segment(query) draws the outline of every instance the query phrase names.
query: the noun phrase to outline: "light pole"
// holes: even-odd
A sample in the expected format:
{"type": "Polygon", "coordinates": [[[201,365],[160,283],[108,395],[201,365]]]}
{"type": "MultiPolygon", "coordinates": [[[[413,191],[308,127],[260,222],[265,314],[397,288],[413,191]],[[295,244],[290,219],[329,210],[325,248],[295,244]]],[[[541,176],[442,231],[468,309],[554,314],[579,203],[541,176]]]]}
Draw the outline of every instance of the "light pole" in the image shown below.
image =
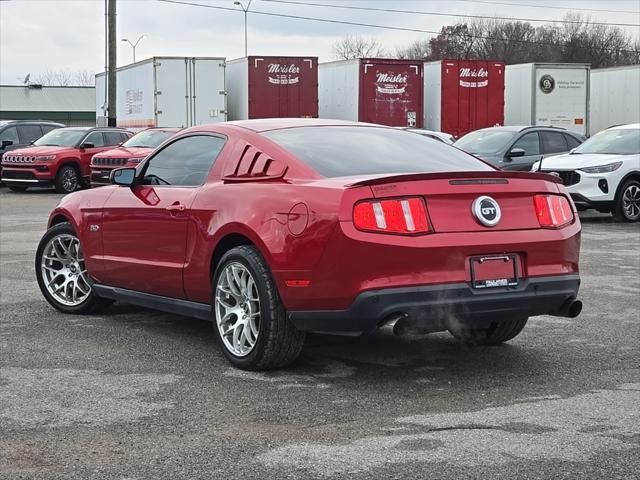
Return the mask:
{"type": "Polygon", "coordinates": [[[140,41],[148,37],[147,36],[146,34],[141,34],[138,38],[133,44],[129,39],[125,38],[121,39],[122,42],[126,42],[130,44],[133,50],[133,63],[137,62],[136,61],[136,48],[140,41]]]}
{"type": "Polygon", "coordinates": [[[234,0],[234,5],[240,6],[244,13],[244,27],[245,43],[244,41],[245,49],[245,58],[247,55],[247,16],[252,0],[248,0],[247,6],[245,7],[243,3],[237,0],[235,2],[234,0]]]}

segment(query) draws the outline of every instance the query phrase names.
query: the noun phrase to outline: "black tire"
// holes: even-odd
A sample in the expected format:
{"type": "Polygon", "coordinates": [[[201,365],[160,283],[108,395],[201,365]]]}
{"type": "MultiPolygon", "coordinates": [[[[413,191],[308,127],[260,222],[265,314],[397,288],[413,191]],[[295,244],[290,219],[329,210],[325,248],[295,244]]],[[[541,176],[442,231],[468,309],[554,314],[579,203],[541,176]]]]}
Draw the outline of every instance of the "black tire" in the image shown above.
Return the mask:
{"type": "Polygon", "coordinates": [[[8,186],[8,189],[13,192],[20,193],[22,193],[26,191],[28,187],[18,186],[8,186]]]}
{"type": "Polygon", "coordinates": [[[473,321],[465,322],[461,322],[455,327],[448,330],[456,339],[468,344],[479,345],[494,345],[502,343],[514,338],[524,329],[529,317],[524,317],[513,320],[492,322],[489,326],[480,328],[473,326],[473,321]]]}
{"type": "Polygon", "coordinates": [[[76,167],[72,165],[64,165],[58,170],[54,184],[57,193],[70,193],[78,189],[81,182],[79,173],[76,167]]]}
{"type": "Polygon", "coordinates": [[[296,329],[288,319],[269,269],[265,261],[257,249],[252,246],[238,246],[225,253],[218,264],[212,279],[212,309],[214,334],[226,358],[235,366],[244,370],[262,370],[273,369],[287,366],[296,360],[300,353],[305,339],[305,333],[296,329]],[[216,314],[216,293],[219,277],[228,265],[235,262],[239,263],[249,271],[255,282],[260,302],[260,313],[257,338],[251,352],[245,356],[238,356],[228,349],[224,342],[217,323],[216,314]]]}
{"type": "Polygon", "coordinates": [[[636,222],[640,220],[640,194],[640,181],[633,179],[629,179],[623,184],[618,193],[613,210],[612,212],[615,220],[625,222],[636,222]],[[625,195],[632,195],[633,197],[632,201],[634,206],[633,210],[636,214],[631,214],[624,209],[625,201],[629,201],[629,197],[625,198],[625,195]]]}
{"type": "Polygon", "coordinates": [[[50,292],[47,290],[45,280],[42,273],[42,259],[45,247],[51,239],[62,234],[71,235],[77,238],[76,232],[70,223],[65,222],[55,225],[48,230],[41,239],[36,252],[35,267],[37,281],[40,289],[47,302],[56,309],[64,313],[75,314],[84,314],[95,313],[111,305],[113,301],[109,299],[105,299],[98,297],[92,289],[86,299],[78,305],[72,306],[65,305],[52,296],[50,292]]]}

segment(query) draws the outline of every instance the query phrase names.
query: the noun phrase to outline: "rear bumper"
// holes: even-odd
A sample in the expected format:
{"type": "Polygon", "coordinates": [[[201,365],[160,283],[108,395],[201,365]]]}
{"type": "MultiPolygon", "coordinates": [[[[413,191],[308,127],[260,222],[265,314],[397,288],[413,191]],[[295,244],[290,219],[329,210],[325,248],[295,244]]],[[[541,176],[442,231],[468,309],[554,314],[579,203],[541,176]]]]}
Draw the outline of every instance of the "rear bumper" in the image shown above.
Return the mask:
{"type": "Polygon", "coordinates": [[[396,288],[366,291],[357,296],[354,302],[345,310],[319,311],[290,311],[289,318],[299,330],[357,334],[372,331],[393,315],[404,314],[411,320],[429,319],[444,324],[457,318],[473,319],[478,321],[541,315],[546,314],[557,315],[566,301],[577,298],[580,282],[579,275],[563,275],[559,276],[521,278],[518,287],[476,290],[468,283],[463,283],[396,288]]]}

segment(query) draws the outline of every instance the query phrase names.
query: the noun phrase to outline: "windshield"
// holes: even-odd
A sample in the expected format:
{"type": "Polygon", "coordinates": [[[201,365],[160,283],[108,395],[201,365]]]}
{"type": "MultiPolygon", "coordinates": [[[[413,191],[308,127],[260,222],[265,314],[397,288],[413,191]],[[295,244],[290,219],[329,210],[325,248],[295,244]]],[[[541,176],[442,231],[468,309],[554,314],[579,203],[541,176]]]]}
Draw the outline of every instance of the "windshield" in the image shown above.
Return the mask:
{"type": "Polygon", "coordinates": [[[265,132],[264,135],[291,152],[325,177],[378,174],[401,173],[467,171],[489,171],[493,168],[465,153],[441,142],[435,142],[431,139],[405,131],[389,128],[367,127],[310,127],[283,129],[265,132]]]}
{"type": "Polygon", "coordinates": [[[174,135],[175,132],[170,131],[152,130],[146,130],[138,133],[128,140],[121,146],[126,147],[137,147],[156,148],[165,140],[174,135]]]}
{"type": "Polygon", "coordinates": [[[34,145],[41,146],[64,146],[69,147],[74,146],[85,136],[86,132],[85,130],[61,129],[56,129],[44,135],[34,142],[34,145]]]}
{"type": "Polygon", "coordinates": [[[500,130],[479,130],[465,135],[455,142],[454,145],[459,148],[470,153],[481,155],[494,154],[500,152],[515,136],[517,132],[500,130]]]}
{"type": "Polygon", "coordinates": [[[587,140],[573,151],[574,154],[608,154],[627,155],[640,153],[640,129],[616,129],[612,130],[606,130],[599,133],[587,140]]]}

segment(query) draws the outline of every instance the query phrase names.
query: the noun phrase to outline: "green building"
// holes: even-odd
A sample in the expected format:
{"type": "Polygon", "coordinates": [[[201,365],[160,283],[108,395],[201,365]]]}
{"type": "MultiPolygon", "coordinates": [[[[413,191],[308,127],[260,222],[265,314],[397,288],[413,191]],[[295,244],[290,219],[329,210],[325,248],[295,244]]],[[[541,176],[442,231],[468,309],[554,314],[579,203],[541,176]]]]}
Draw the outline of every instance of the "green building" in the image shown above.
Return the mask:
{"type": "Polygon", "coordinates": [[[23,85],[17,86],[0,85],[0,120],[29,120],[34,119],[55,121],[70,126],[95,126],[96,122],[95,99],[95,87],[57,86],[23,85]]]}

